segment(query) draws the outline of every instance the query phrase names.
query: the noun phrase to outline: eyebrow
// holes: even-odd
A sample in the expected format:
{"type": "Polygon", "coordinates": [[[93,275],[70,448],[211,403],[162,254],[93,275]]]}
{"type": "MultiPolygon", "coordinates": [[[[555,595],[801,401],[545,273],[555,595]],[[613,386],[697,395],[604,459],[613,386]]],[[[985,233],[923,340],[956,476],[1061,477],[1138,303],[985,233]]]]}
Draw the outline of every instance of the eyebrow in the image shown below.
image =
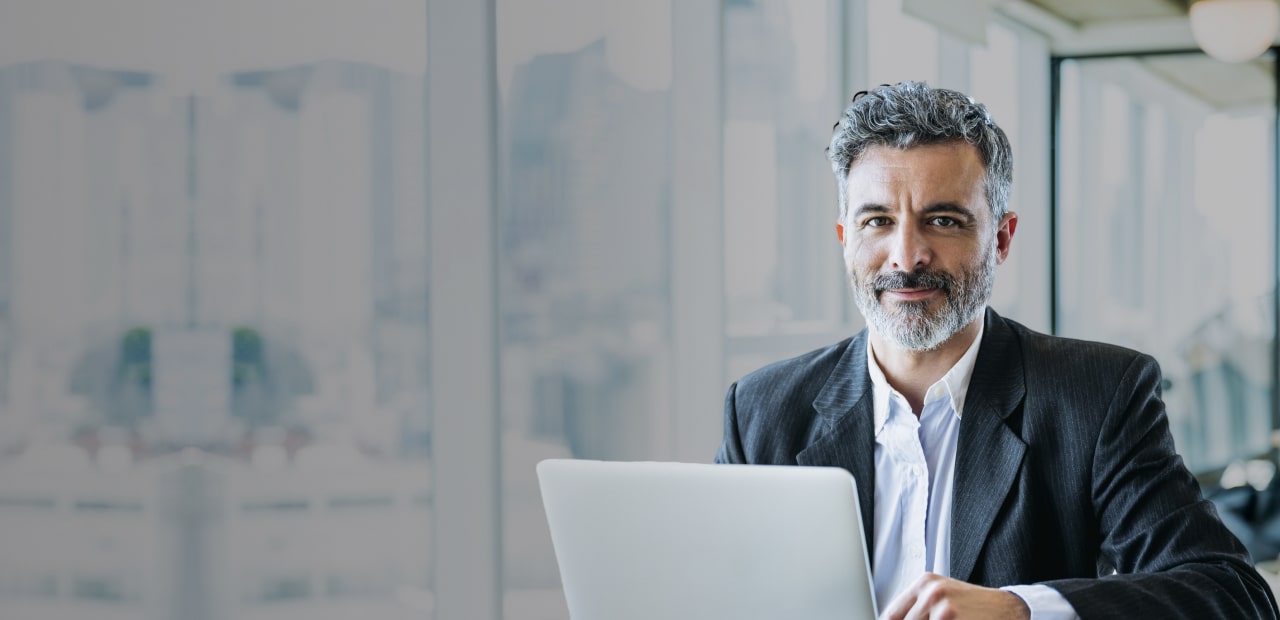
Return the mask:
{"type": "Polygon", "coordinates": [[[853,216],[856,218],[866,214],[876,213],[877,214],[890,213],[891,209],[884,205],[873,203],[866,203],[861,205],[853,212],[853,216]]]}
{"type": "Polygon", "coordinates": [[[960,204],[944,202],[936,204],[930,205],[923,210],[924,214],[929,215],[941,213],[953,214],[958,215],[971,222],[977,219],[972,210],[960,204]]]}
{"type": "MultiPolygon", "coordinates": [[[[977,218],[971,209],[957,203],[943,202],[930,205],[923,209],[923,215],[933,215],[941,213],[956,215],[971,222],[977,218]]],[[[866,203],[861,205],[854,211],[853,216],[858,217],[869,214],[888,214],[894,211],[888,207],[877,203],[866,203]]]]}

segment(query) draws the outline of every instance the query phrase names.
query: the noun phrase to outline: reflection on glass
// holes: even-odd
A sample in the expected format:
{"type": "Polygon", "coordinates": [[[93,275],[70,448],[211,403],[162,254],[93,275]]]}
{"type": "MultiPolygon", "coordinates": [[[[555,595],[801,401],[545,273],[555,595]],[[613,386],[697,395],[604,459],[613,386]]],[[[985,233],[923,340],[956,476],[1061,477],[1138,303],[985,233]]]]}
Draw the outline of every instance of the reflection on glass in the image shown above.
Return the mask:
{"type": "MultiPolygon", "coordinates": [[[[1023,83],[1019,71],[1019,64],[1027,61],[1024,54],[1020,54],[1020,42],[1016,33],[999,23],[990,23],[987,29],[985,46],[974,46],[969,53],[970,84],[968,94],[985,105],[989,113],[1006,134],[1013,148],[1015,173],[1011,209],[1025,217],[1022,230],[1033,229],[1027,226],[1036,215],[1039,202],[1020,190],[1027,185],[1022,175],[1032,155],[1022,145],[1039,144],[1040,135],[1024,142],[1020,104],[1023,83]]],[[[1005,316],[1026,322],[1033,321],[1035,304],[1031,297],[1038,288],[1023,285],[1038,281],[1039,273],[1032,273],[1027,261],[1030,254],[1041,249],[1030,243],[1014,243],[1014,249],[1000,269],[989,305],[1005,316]]]]}
{"type": "MultiPolygon", "coordinates": [[[[671,44],[673,24],[670,3],[605,2],[573,7],[575,18],[559,24],[527,15],[530,3],[516,1],[498,3],[498,55],[502,110],[503,185],[499,231],[503,461],[503,549],[504,619],[521,620],[568,617],[533,468],[538,459],[562,456],[619,460],[660,458],[670,449],[671,347],[671,263],[671,44]]],[[[543,2],[542,9],[567,3],[543,2]]]]}
{"type": "Polygon", "coordinates": [[[502,98],[503,197],[499,214],[503,488],[503,550],[504,618],[515,620],[568,617],[533,466],[541,459],[553,457],[648,459],[669,440],[660,434],[669,397],[670,319],[669,231],[670,227],[670,75],[661,59],[670,57],[670,9],[666,3],[605,2],[560,25],[521,17],[528,8],[523,2],[498,3],[498,51],[502,98]]]}
{"type": "Polygon", "coordinates": [[[844,293],[841,283],[839,249],[834,233],[837,206],[834,183],[824,156],[831,123],[840,108],[840,36],[841,8],[837,2],[795,3],[772,1],[730,4],[725,7],[725,113],[724,138],[725,263],[728,330],[731,336],[752,336],[802,330],[830,329],[841,323],[844,293]]]}
{"type": "Polygon", "coordinates": [[[1271,420],[1271,350],[1274,334],[1271,302],[1274,252],[1271,172],[1273,120],[1270,59],[1232,66],[1198,56],[1080,61],[1063,66],[1059,222],[1060,330],[1063,334],[1118,343],[1153,354],[1161,364],[1166,378],[1165,399],[1176,443],[1191,468],[1201,471],[1269,449],[1271,420]],[[1242,86],[1221,89],[1224,74],[1242,86]]]}
{"type": "Polygon", "coordinates": [[[933,86],[941,86],[940,80],[951,76],[940,76],[939,61],[939,36],[937,30],[929,24],[902,11],[902,0],[881,0],[867,2],[868,38],[868,81],[870,85],[892,84],[907,80],[926,82],[933,86]]]}
{"type": "Polygon", "coordinates": [[[259,14],[246,2],[234,21],[209,20],[201,8],[166,13],[175,32],[193,29],[237,41],[237,58],[213,60],[178,49],[146,49],[151,21],[117,36],[139,38],[131,56],[101,60],[68,40],[62,57],[0,65],[0,522],[20,536],[0,536],[0,605],[7,617],[252,619],[424,617],[432,601],[430,431],[426,377],[426,275],[423,104],[424,5],[401,2],[399,14],[354,15],[315,3],[307,16],[259,14]],[[281,18],[334,33],[401,17],[417,26],[387,30],[410,39],[383,44],[414,51],[412,60],[395,62],[307,38],[281,40],[255,28],[281,18]]]}

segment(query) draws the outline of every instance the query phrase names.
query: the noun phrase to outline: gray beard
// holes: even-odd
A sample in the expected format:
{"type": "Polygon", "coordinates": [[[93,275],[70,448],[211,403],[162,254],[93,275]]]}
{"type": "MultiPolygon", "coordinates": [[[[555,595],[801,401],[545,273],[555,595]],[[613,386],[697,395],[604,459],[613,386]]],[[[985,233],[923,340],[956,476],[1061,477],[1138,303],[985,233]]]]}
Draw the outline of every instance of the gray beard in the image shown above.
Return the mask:
{"type": "Polygon", "coordinates": [[[909,274],[901,271],[880,273],[859,282],[856,272],[851,278],[851,287],[856,305],[873,329],[890,340],[900,348],[913,351],[934,351],[980,315],[992,295],[996,265],[996,253],[992,247],[978,263],[968,268],[962,268],[958,277],[946,272],[922,269],[909,274]],[[930,312],[929,305],[932,300],[899,303],[889,308],[880,302],[880,294],[894,288],[940,288],[945,296],[944,303],[937,310],[930,312]]]}

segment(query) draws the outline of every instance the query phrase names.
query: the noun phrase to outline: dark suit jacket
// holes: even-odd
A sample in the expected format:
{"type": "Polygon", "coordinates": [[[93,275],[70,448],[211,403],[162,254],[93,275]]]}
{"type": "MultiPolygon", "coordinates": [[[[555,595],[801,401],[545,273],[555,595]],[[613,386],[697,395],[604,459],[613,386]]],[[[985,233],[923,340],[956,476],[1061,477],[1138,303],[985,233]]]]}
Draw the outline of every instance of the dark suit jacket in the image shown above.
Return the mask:
{"type": "MultiPolygon", "coordinates": [[[[1226,529],[1175,451],[1160,394],[1160,371],[1152,357],[1115,346],[1038,334],[987,309],[984,334],[963,411],[954,479],[951,543],[951,577],[986,586],[1041,583],[1059,590],[1082,618],[1276,618],[1274,594],[1253,567],[1245,547],[1226,529]]],[[[755,371],[731,386],[726,398],[724,436],[716,462],[843,467],[855,477],[869,549],[873,539],[874,453],[872,386],[867,370],[865,330],[849,340],[755,371]]]]}

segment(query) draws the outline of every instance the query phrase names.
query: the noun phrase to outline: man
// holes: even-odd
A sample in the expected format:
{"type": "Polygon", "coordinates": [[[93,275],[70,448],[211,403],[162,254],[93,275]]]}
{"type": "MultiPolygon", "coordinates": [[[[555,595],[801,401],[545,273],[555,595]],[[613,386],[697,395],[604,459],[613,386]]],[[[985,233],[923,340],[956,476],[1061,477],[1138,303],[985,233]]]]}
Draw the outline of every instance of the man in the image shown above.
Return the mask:
{"type": "Polygon", "coordinates": [[[1151,357],[1114,346],[1042,335],[987,309],[996,267],[1007,258],[1019,218],[1008,208],[1012,171],[1010,143],[982,105],[957,92],[906,82],[859,93],[836,126],[828,152],[839,186],[839,216],[836,226],[855,300],[869,327],[851,339],[750,373],[731,387],[726,398],[724,439],[717,462],[835,466],[850,470],[857,482],[880,609],[884,618],[1276,618],[1276,600],[1238,540],[1225,528],[1174,450],[1160,394],[1160,369],[1151,357]]]}

